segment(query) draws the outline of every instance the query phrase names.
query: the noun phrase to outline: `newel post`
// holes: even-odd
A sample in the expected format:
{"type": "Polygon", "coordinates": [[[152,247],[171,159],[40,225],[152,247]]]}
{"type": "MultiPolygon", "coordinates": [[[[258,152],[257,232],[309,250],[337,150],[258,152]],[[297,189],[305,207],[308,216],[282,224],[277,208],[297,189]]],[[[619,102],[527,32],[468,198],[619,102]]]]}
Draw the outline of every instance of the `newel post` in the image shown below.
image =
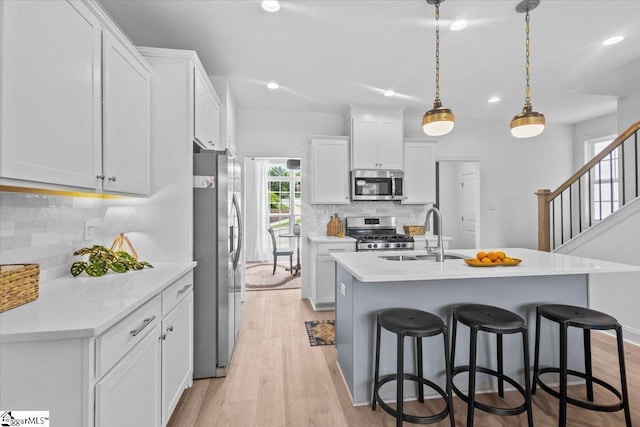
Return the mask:
{"type": "Polygon", "coordinates": [[[550,189],[540,189],[535,193],[538,197],[538,250],[549,252],[551,250],[550,239],[550,212],[549,205],[547,198],[550,193],[550,189]]]}

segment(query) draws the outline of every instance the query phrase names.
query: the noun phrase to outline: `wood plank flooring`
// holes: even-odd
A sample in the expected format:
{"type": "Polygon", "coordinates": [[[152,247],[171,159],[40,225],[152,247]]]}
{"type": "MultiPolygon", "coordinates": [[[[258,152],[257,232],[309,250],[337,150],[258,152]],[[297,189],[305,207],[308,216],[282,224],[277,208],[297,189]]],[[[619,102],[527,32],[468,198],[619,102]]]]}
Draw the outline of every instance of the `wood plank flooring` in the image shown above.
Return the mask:
{"type": "MultiPolygon", "coordinates": [[[[333,311],[313,312],[308,302],[300,299],[300,289],[247,292],[247,300],[242,307],[242,323],[228,376],[224,378],[196,380],[192,388],[185,391],[169,423],[169,427],[204,426],[395,426],[395,419],[378,408],[374,413],[368,406],[353,407],[336,362],[337,354],[334,346],[310,347],[303,321],[333,319],[333,311]]],[[[594,374],[619,388],[619,379],[615,342],[611,337],[594,332],[593,343],[594,374]]],[[[629,391],[633,424],[640,427],[640,348],[626,343],[625,348],[629,391]]],[[[623,412],[609,413],[588,411],[568,405],[568,426],[583,427],[625,426],[623,412]]],[[[557,400],[539,389],[533,399],[534,422],[536,426],[557,426],[557,400]]],[[[475,425],[483,427],[506,426],[511,427],[526,426],[526,414],[508,417],[501,417],[476,410],[475,425]]],[[[407,402],[405,410],[419,413],[437,412],[442,406],[436,399],[421,405],[416,402],[407,402]]],[[[508,392],[503,401],[494,394],[482,395],[483,401],[495,404],[519,404],[519,396],[508,392]]],[[[454,402],[456,426],[466,426],[466,404],[455,397],[454,402]]],[[[596,403],[614,400],[597,386],[596,403]]],[[[580,386],[572,387],[571,394],[584,397],[580,386]]],[[[449,420],[445,419],[433,426],[449,426],[449,420]]]]}

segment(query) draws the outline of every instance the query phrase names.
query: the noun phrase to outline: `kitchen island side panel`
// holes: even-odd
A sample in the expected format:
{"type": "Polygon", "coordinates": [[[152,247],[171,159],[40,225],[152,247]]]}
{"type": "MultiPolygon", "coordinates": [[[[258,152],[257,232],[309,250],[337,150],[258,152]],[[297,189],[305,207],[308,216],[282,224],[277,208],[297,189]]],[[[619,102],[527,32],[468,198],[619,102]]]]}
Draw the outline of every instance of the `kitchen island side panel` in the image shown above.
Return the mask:
{"type": "MultiPolygon", "coordinates": [[[[505,277],[486,279],[459,279],[424,281],[364,283],[353,279],[352,284],[354,301],[351,309],[338,305],[336,315],[338,332],[341,328],[340,320],[353,314],[353,343],[346,343],[348,336],[343,336],[337,343],[338,359],[343,370],[343,360],[353,359],[353,383],[348,382],[354,405],[370,403],[373,377],[375,334],[375,316],[378,311],[395,307],[414,308],[434,313],[451,325],[451,310],[454,305],[466,303],[476,303],[494,305],[516,312],[524,318],[529,328],[530,362],[532,366],[535,334],[535,308],[537,304],[554,303],[588,306],[587,293],[587,274],[558,276],[505,277]],[[352,353],[351,357],[342,353],[352,353]]],[[[425,367],[425,377],[444,386],[444,355],[442,337],[423,339],[425,367]]],[[[521,336],[514,334],[504,336],[504,372],[524,384],[521,336]]],[[[541,366],[557,363],[558,345],[558,326],[542,320],[541,366]]],[[[382,337],[380,375],[396,372],[396,335],[383,330],[382,337]]],[[[496,369],[495,351],[496,341],[494,334],[480,334],[478,346],[478,364],[496,369]]],[[[573,350],[569,362],[569,368],[581,369],[583,362],[581,330],[570,330],[569,345],[573,350]]],[[[456,364],[467,364],[469,335],[467,326],[458,325],[456,364]]],[[[405,364],[408,373],[415,365],[415,346],[407,341],[405,345],[405,364]]],[[[496,388],[495,380],[478,376],[477,390],[492,390],[496,388]]],[[[390,384],[380,389],[383,399],[394,400],[395,386],[390,384]]],[[[405,382],[405,395],[407,399],[415,398],[416,386],[409,382],[405,382]]],[[[461,390],[466,390],[466,380],[461,379],[455,382],[461,390]]],[[[339,276],[349,273],[338,264],[339,276]]],[[[427,395],[433,396],[427,388],[427,395]]]]}
{"type": "Polygon", "coordinates": [[[353,284],[353,277],[336,262],[336,307],[335,311],[336,321],[336,335],[335,337],[336,347],[344,350],[338,353],[338,364],[349,390],[354,390],[355,373],[354,358],[355,353],[354,348],[355,337],[354,320],[354,302],[355,298],[353,284]],[[342,286],[344,286],[344,295],[342,292],[342,286]]]}

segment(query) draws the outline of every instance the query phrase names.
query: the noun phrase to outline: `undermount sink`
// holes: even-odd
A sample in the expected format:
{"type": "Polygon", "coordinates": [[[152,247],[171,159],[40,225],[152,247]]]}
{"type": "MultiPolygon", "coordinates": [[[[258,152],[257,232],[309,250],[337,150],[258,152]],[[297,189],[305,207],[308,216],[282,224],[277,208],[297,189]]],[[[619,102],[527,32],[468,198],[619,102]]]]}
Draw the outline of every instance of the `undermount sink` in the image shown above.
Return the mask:
{"type": "MultiPolygon", "coordinates": [[[[437,255],[425,254],[419,255],[388,255],[380,256],[378,257],[385,260],[394,261],[408,261],[431,260],[435,260],[437,255]]],[[[463,259],[464,257],[456,255],[450,254],[445,254],[445,259],[463,259]]]]}

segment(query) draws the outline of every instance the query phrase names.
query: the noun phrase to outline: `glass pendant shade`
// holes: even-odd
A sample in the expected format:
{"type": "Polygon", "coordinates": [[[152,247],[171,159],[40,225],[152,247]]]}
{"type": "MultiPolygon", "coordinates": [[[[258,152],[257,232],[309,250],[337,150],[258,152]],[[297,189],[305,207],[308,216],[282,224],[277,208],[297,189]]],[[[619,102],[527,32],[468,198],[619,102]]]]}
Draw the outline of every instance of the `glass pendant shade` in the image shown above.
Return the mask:
{"type": "Polygon", "coordinates": [[[442,107],[441,102],[434,102],[434,108],[426,112],[423,117],[422,124],[424,133],[430,136],[439,136],[447,134],[454,128],[455,121],[455,117],[453,113],[450,109],[442,107]]]}
{"type": "Polygon", "coordinates": [[[544,114],[533,111],[531,105],[528,104],[523,107],[523,112],[513,117],[510,125],[512,137],[521,138],[526,138],[538,136],[542,133],[545,127],[545,119],[544,114]]]}

